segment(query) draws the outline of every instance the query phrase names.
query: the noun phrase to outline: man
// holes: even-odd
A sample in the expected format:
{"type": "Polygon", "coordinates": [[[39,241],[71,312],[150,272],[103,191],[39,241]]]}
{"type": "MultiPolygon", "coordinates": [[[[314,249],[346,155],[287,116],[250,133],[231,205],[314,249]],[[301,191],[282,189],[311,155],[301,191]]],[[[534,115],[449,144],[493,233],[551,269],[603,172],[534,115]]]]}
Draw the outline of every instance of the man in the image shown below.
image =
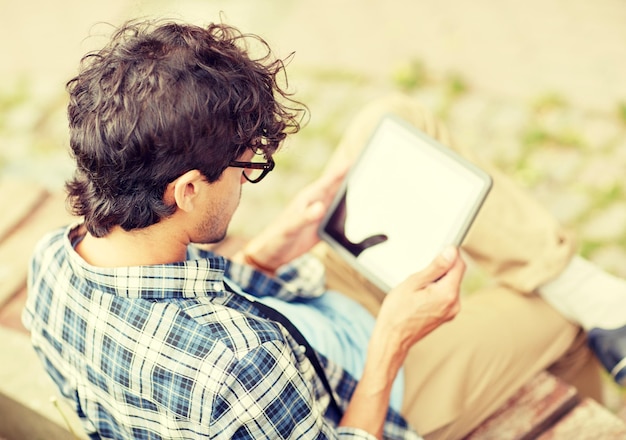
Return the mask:
{"type": "Polygon", "coordinates": [[[115,33],[107,48],[85,58],[80,73],[68,83],[71,147],[77,166],[74,178],[67,183],[70,205],[85,221],[46,236],[35,250],[29,280],[29,297],[24,316],[35,347],[62,394],[70,400],[93,438],[404,438],[457,438],[466,434],[535,373],[550,366],[571,381],[589,366],[589,354],[578,326],[569,322],[537,296],[529,293],[556,277],[555,298],[562,294],[557,275],[570,263],[574,243],[553,220],[494,171],[495,188],[468,239],[464,251],[494,275],[496,284],[466,301],[460,314],[459,291],[465,266],[457,248],[447,248],[433,263],[389,292],[381,304],[372,300],[378,293],[318,240],[316,230],[349,164],[383,111],[392,110],[448,144],[442,128],[404,98],[391,98],[364,111],[346,136],[324,175],[302,191],[276,221],[229,260],[191,245],[223,240],[245,182],[258,183],[274,166],[273,155],[286,135],[298,131],[299,105],[276,83],[283,64],[272,59],[265,43],[266,56],[250,58],[242,34],[224,24],[203,28],[182,24],[140,22],[128,24],[115,33]],[[287,316],[296,328],[275,315],[274,309],[287,316]]]}

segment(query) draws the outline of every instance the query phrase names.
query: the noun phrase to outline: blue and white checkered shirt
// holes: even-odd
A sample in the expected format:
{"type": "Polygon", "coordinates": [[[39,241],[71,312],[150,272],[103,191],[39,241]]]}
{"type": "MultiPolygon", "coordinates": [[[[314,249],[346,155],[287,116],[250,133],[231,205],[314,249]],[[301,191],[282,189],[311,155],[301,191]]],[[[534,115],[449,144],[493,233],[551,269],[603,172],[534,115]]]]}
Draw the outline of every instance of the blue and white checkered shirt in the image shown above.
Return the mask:
{"type": "MultiPolygon", "coordinates": [[[[281,326],[258,316],[254,304],[226,290],[223,281],[225,274],[246,292],[258,296],[270,295],[287,300],[323,294],[323,269],[317,260],[303,258],[281,269],[274,279],[245,266],[236,264],[209,252],[190,247],[187,261],[174,264],[117,268],[99,268],[88,265],[73,251],[73,244],[80,239],[81,227],[71,227],[51,233],[36,247],[29,276],[29,295],[23,318],[32,335],[32,341],[47,371],[83,421],[86,431],[94,438],[128,439],[263,438],[373,438],[361,430],[337,427],[339,417],[329,407],[329,395],[299,346],[281,326]]],[[[342,407],[346,407],[357,382],[347,373],[320,354],[320,360],[342,407]]],[[[419,438],[402,417],[390,409],[384,431],[385,439],[419,438]]]]}

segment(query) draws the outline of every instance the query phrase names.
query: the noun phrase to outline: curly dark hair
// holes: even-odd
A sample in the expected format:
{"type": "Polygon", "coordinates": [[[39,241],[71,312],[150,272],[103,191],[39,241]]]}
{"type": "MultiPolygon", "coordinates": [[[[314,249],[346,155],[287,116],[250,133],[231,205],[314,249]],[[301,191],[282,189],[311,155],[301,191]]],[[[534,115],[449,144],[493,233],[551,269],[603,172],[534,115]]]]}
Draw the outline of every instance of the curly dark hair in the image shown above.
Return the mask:
{"type": "Polygon", "coordinates": [[[67,83],[70,100],[68,108],[71,151],[77,165],[73,178],[66,183],[69,204],[74,214],[83,216],[87,230],[96,237],[105,236],[114,225],[129,230],[147,227],[172,214],[176,208],[163,203],[163,195],[168,184],[189,170],[198,169],[209,182],[217,181],[229,163],[249,149],[260,150],[269,158],[287,135],[298,131],[307,108],[277,83],[284,73],[284,61],[274,58],[267,42],[255,35],[243,34],[231,26],[217,23],[204,27],[173,22],[131,21],[117,29],[107,47],[83,57],[79,74],[67,83]],[[249,42],[262,49],[262,56],[252,58],[249,42]]]}

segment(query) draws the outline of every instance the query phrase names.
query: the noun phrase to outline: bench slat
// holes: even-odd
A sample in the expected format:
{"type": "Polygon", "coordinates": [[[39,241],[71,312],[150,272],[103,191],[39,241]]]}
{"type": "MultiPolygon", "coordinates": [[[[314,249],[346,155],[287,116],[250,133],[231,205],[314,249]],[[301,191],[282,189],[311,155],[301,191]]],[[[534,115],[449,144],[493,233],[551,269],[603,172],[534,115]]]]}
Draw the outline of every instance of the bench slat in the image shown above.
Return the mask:
{"type": "Polygon", "coordinates": [[[0,244],[0,305],[4,304],[24,286],[26,279],[28,263],[36,243],[44,234],[54,228],[72,221],[72,217],[67,213],[63,195],[54,195],[39,201],[36,206],[31,206],[31,209],[11,231],[10,235],[5,237],[0,244]]]}
{"type": "Polygon", "coordinates": [[[569,413],[565,417],[539,437],[538,440],[594,440],[598,439],[607,440],[621,440],[626,439],[626,426],[622,420],[607,409],[591,399],[585,399],[569,413]]]}
{"type": "Polygon", "coordinates": [[[541,372],[525,385],[493,414],[476,429],[465,438],[465,440],[491,440],[514,439],[523,440],[536,438],[578,403],[578,398],[575,388],[546,372],[541,372]]]}
{"type": "Polygon", "coordinates": [[[3,208],[3,212],[0,218],[0,242],[18,226],[22,222],[24,218],[28,217],[41,201],[46,198],[47,194],[46,190],[39,186],[11,180],[2,180],[0,183],[0,204],[3,208]]]}

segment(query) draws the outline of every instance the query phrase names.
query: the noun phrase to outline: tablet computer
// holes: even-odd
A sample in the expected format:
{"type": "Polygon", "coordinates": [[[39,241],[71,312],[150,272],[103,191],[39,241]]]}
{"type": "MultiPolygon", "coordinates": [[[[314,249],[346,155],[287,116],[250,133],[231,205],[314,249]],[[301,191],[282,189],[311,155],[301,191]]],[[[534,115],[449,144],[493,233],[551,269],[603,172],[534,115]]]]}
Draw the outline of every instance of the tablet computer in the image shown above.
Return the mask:
{"type": "Polygon", "coordinates": [[[327,242],[353,266],[385,292],[397,285],[411,274],[424,268],[448,245],[460,245],[490,190],[492,181],[489,175],[450,149],[394,115],[386,115],[381,121],[358,158],[351,168],[319,228],[320,238],[327,242]]]}

